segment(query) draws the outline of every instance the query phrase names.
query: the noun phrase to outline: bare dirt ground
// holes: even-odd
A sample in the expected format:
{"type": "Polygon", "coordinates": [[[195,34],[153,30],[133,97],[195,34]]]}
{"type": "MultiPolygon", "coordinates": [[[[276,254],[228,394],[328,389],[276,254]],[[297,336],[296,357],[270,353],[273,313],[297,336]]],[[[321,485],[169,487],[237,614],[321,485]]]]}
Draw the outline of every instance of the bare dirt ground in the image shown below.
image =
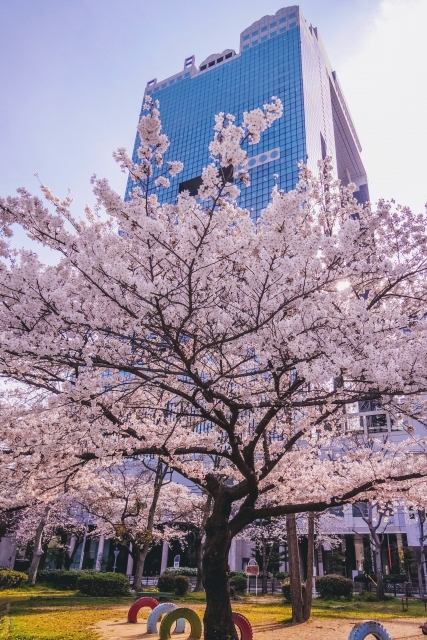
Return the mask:
{"type": "MultiPolygon", "coordinates": [[[[276,623],[264,623],[253,626],[254,640],[346,640],[355,623],[362,621],[354,619],[336,619],[314,618],[301,625],[284,625],[276,623]]],[[[100,640],[135,640],[139,639],[148,640],[157,640],[158,635],[146,634],[146,622],[143,618],[136,624],[130,624],[126,622],[127,609],[118,609],[115,617],[110,620],[105,620],[98,623],[94,628],[100,634],[100,640]]],[[[423,637],[419,627],[424,621],[417,618],[411,619],[405,619],[387,620],[384,625],[393,640],[404,640],[414,638],[419,640],[423,637]]],[[[171,636],[177,639],[187,639],[187,634],[171,636]]],[[[188,625],[185,630],[189,632],[188,625]]]]}

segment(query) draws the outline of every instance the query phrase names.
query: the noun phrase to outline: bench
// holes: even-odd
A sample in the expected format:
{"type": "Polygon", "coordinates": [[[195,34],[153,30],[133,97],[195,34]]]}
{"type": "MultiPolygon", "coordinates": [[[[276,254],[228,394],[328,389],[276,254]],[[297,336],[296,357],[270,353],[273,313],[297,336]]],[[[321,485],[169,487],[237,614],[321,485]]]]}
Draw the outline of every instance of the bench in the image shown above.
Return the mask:
{"type": "Polygon", "coordinates": [[[156,599],[160,602],[169,602],[174,595],[176,595],[171,592],[167,592],[147,591],[138,591],[137,594],[137,599],[141,598],[142,597],[151,597],[156,599]]]}
{"type": "Polygon", "coordinates": [[[408,611],[409,600],[416,600],[414,601],[420,600],[424,603],[424,607],[426,611],[427,609],[427,597],[418,597],[403,596],[401,599],[402,607],[402,611],[408,611]]]}

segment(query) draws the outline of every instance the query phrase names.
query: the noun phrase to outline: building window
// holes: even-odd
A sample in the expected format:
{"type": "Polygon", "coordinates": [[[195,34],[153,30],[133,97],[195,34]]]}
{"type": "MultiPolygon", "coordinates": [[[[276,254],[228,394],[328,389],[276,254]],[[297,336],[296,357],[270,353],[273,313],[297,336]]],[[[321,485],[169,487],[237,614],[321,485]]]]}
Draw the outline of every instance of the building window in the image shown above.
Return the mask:
{"type": "Polygon", "coordinates": [[[283,17],[279,20],[279,24],[284,23],[286,20],[287,18],[285,17],[287,16],[283,17]]]}
{"type": "Polygon", "coordinates": [[[250,35],[248,34],[244,36],[243,39],[245,41],[249,39],[250,37],[250,35]]]}
{"type": "Polygon", "coordinates": [[[353,517],[363,517],[368,518],[368,503],[366,502],[358,502],[352,505],[352,513],[353,517]]]}
{"type": "Polygon", "coordinates": [[[253,32],[252,31],[252,36],[254,36],[258,35],[258,30],[257,30],[253,32]]]}
{"type": "Polygon", "coordinates": [[[270,24],[270,28],[276,27],[277,23],[276,21],[270,24]]]}
{"type": "Polygon", "coordinates": [[[232,52],[229,52],[229,53],[225,55],[225,59],[228,59],[232,57],[232,52]]]}
{"type": "Polygon", "coordinates": [[[202,65],[200,68],[200,70],[205,70],[207,67],[207,65],[202,65]]]}
{"type": "Polygon", "coordinates": [[[215,61],[214,60],[208,63],[208,67],[211,67],[215,65],[215,61]]]}
{"type": "Polygon", "coordinates": [[[263,32],[267,31],[268,27],[266,26],[265,26],[261,28],[261,32],[263,32]]]}
{"type": "Polygon", "coordinates": [[[286,27],[282,27],[280,30],[280,33],[284,33],[286,31],[286,27]]]}
{"type": "Polygon", "coordinates": [[[222,62],[224,58],[223,59],[223,55],[222,57],[218,58],[216,62],[218,63],[222,62]]]}
{"type": "Polygon", "coordinates": [[[289,24],[289,29],[292,29],[296,27],[296,22],[292,22],[294,23],[289,24]]]}
{"type": "Polygon", "coordinates": [[[294,12],[288,15],[289,19],[295,18],[296,16],[296,12],[294,12]]]}
{"type": "Polygon", "coordinates": [[[270,33],[270,38],[272,38],[276,36],[278,34],[276,33],[278,32],[274,31],[270,33]]]}
{"type": "Polygon", "coordinates": [[[188,73],[185,73],[184,78],[186,78],[190,77],[190,72],[186,72],[188,73]]]}
{"type": "Polygon", "coordinates": [[[249,44],[247,44],[243,46],[243,50],[245,50],[249,49],[249,44]]]}
{"type": "Polygon", "coordinates": [[[263,42],[267,40],[268,36],[264,36],[261,38],[261,42],[263,42]]]}
{"type": "Polygon", "coordinates": [[[252,46],[254,46],[258,44],[258,40],[257,39],[253,41],[252,42],[252,46]]]}

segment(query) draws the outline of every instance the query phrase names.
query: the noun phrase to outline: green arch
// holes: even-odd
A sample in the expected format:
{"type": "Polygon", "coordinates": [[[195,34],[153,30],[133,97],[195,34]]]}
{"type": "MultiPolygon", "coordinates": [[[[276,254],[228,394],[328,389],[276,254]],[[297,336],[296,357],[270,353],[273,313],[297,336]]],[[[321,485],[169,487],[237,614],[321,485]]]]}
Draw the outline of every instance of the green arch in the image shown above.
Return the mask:
{"type": "Polygon", "coordinates": [[[165,616],[160,625],[160,640],[168,640],[172,637],[170,631],[174,622],[181,618],[185,619],[190,623],[191,629],[190,637],[199,640],[201,637],[202,631],[202,627],[200,619],[196,612],[188,608],[178,608],[165,615],[165,616]]]}

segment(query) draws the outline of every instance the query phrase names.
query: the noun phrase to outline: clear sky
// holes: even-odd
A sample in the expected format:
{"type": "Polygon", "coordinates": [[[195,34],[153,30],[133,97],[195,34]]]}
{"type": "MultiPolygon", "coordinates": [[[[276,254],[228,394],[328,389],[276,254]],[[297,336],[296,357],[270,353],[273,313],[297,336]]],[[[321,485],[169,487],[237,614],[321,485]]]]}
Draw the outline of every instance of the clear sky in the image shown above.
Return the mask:
{"type": "MultiPolygon", "coordinates": [[[[124,193],[125,177],[111,158],[112,150],[122,145],[132,150],[145,83],[152,78],[164,79],[182,69],[184,58],[195,53],[197,65],[209,55],[230,48],[239,49],[239,33],[254,21],[289,4],[280,0],[116,0],[0,0],[0,22],[2,29],[0,46],[0,195],[13,194],[19,185],[37,193],[38,185],[34,173],[60,197],[71,187],[75,200],[75,214],[93,200],[89,179],[93,173],[107,178],[120,193],[124,193]]],[[[427,200],[427,130],[425,110],[427,87],[427,0],[301,0],[300,5],[307,21],[318,28],[333,67],[338,72],[363,148],[362,156],[368,173],[372,200],[391,197],[420,211],[427,200]]]]}

